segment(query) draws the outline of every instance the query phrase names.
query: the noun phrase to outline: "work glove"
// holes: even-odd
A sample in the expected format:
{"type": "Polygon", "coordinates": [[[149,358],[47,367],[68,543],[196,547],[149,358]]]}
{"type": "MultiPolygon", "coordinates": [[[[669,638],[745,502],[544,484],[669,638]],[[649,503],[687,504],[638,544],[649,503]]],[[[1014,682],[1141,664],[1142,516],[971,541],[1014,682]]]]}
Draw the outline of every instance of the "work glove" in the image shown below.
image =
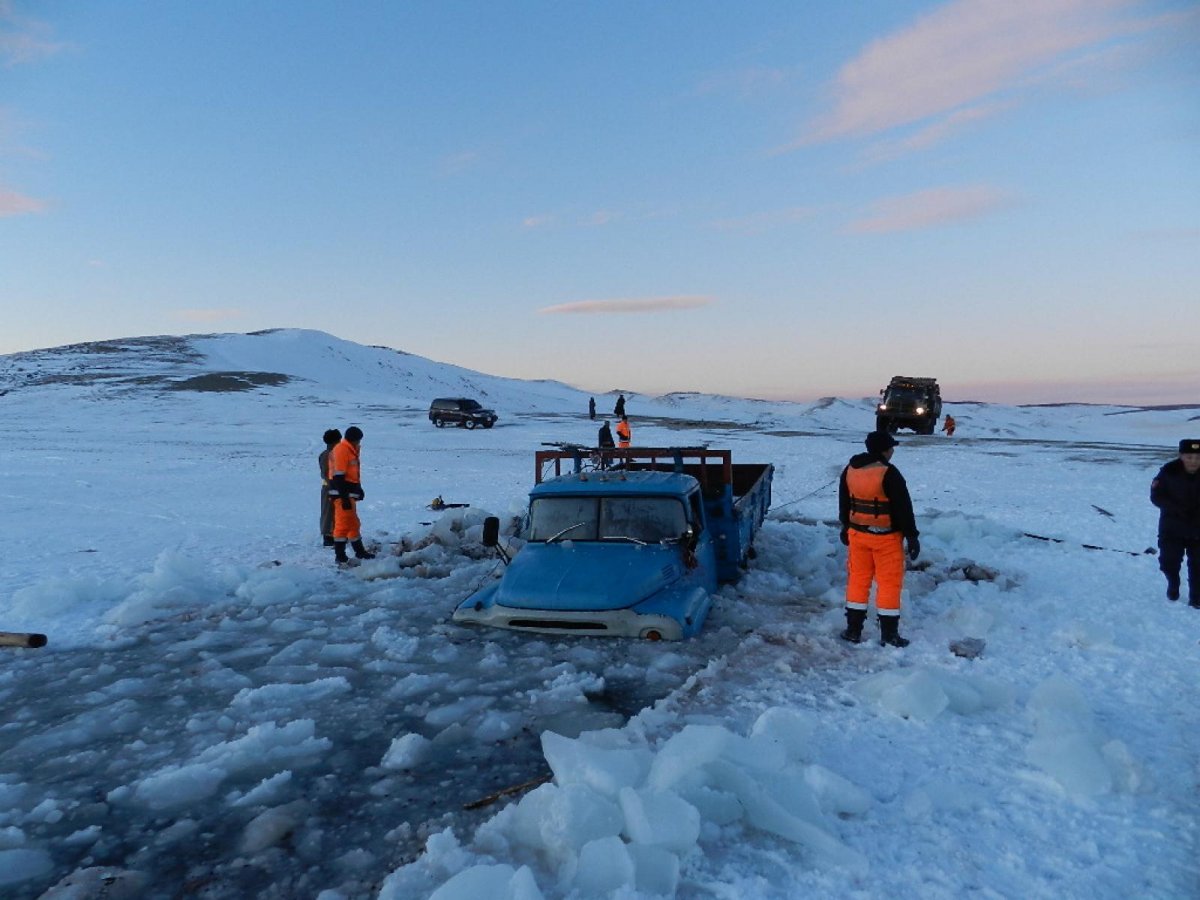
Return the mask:
{"type": "Polygon", "coordinates": [[[843,545],[849,546],[849,535],[848,528],[842,528],[840,532],[840,540],[843,545]]]}
{"type": "Polygon", "coordinates": [[[916,560],[920,553],[920,544],[919,539],[915,536],[911,536],[907,538],[907,549],[909,560],[916,560]]]}

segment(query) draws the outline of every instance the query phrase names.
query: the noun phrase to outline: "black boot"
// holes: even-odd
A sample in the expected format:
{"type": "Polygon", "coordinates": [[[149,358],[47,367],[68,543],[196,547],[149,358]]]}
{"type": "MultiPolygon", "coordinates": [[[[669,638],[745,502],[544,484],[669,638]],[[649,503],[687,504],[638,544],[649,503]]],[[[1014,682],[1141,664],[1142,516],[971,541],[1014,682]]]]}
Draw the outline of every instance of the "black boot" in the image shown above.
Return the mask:
{"type": "Polygon", "coordinates": [[[880,630],[880,645],[889,645],[901,648],[909,645],[910,641],[900,636],[898,632],[899,616],[882,616],[878,618],[880,630]]]}
{"type": "Polygon", "coordinates": [[[840,637],[844,640],[854,643],[861,643],[862,639],[862,630],[867,614],[866,610],[854,609],[846,609],[845,613],[846,617],[847,625],[846,629],[841,632],[840,637]]]}
{"type": "Polygon", "coordinates": [[[1178,577],[1173,578],[1167,575],[1167,599],[1170,601],[1177,601],[1180,596],[1180,582],[1178,577]]]}
{"type": "Polygon", "coordinates": [[[328,547],[333,547],[335,542],[332,535],[323,535],[323,546],[328,547]]]}
{"type": "Polygon", "coordinates": [[[376,558],[374,554],[368,551],[363,544],[361,539],[352,541],[351,546],[354,551],[356,558],[361,559],[372,559],[376,558]]]}
{"type": "Polygon", "coordinates": [[[346,540],[334,540],[335,561],[339,566],[350,562],[346,553],[346,540]]]}

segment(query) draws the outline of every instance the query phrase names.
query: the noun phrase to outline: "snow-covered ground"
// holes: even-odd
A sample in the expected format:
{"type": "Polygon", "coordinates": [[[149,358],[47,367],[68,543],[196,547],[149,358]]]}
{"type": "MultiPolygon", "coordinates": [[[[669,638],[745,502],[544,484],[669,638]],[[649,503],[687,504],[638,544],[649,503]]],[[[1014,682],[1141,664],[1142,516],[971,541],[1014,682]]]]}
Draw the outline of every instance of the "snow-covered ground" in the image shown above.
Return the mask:
{"type": "MultiPolygon", "coordinates": [[[[838,641],[845,557],[836,533],[836,476],[874,421],[870,398],[785,404],[686,394],[651,399],[626,391],[636,444],[731,447],[736,461],[775,463],[774,503],[751,570],[723,591],[700,639],[680,644],[535,637],[451,625],[450,610],[500,566],[477,542],[484,515],[519,516],[542,442],[593,442],[586,395],[562,384],[495,378],[310,331],[132,340],[0,357],[0,407],[8,432],[0,462],[4,563],[0,571],[0,630],[46,632],[45,649],[0,651],[0,895],[16,898],[182,897],[461,898],[493,897],[1186,898],[1200,896],[1197,819],[1200,611],[1166,601],[1152,548],[1157,514],[1147,500],[1149,480],[1181,437],[1200,435],[1200,409],[1148,410],[1093,406],[1021,408],[949,402],[959,427],[955,438],[902,436],[894,461],[909,481],[922,531],[922,556],[906,583],[903,650],[838,641]],[[364,530],[386,552],[352,571],[336,571],[317,534],[320,433],[352,423],[363,427],[364,530]],[[493,430],[433,429],[425,415],[431,397],[463,394],[495,407],[502,418],[493,430]],[[954,656],[948,645],[967,637],[986,642],[977,659],[954,656]],[[431,513],[433,496],[470,507],[431,513]],[[504,788],[537,783],[466,810],[504,788]]],[[[603,415],[616,393],[595,398],[603,415]]]]}

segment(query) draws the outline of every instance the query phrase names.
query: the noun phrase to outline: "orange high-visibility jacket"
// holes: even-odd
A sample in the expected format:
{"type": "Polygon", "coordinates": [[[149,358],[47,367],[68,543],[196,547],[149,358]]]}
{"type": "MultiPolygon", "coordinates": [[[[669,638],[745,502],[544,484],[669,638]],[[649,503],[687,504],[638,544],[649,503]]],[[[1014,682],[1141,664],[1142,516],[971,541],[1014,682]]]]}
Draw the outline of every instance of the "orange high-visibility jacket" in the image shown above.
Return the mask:
{"type": "Polygon", "coordinates": [[[621,446],[629,446],[631,439],[631,428],[627,421],[622,420],[617,424],[616,429],[617,437],[621,446]]]}
{"type": "MultiPolygon", "coordinates": [[[[336,474],[344,475],[346,482],[356,486],[361,483],[360,470],[359,449],[344,439],[334,447],[329,456],[329,465],[328,478],[332,486],[336,474]]],[[[337,495],[336,488],[331,488],[330,492],[333,497],[337,495]]]]}
{"type": "Polygon", "coordinates": [[[873,463],[861,468],[847,468],[846,473],[846,485],[850,495],[849,512],[849,527],[881,533],[893,531],[890,501],[883,487],[883,481],[889,467],[884,463],[873,463]]]}

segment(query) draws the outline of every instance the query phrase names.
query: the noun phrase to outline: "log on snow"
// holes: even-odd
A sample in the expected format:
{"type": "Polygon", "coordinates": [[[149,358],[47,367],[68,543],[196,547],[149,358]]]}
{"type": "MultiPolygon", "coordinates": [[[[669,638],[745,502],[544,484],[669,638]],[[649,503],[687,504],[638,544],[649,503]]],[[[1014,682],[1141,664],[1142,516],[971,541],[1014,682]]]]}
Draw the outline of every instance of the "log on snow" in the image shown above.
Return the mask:
{"type": "Polygon", "coordinates": [[[47,639],[46,635],[38,633],[23,633],[0,631],[0,647],[38,648],[46,645],[47,639]]]}

